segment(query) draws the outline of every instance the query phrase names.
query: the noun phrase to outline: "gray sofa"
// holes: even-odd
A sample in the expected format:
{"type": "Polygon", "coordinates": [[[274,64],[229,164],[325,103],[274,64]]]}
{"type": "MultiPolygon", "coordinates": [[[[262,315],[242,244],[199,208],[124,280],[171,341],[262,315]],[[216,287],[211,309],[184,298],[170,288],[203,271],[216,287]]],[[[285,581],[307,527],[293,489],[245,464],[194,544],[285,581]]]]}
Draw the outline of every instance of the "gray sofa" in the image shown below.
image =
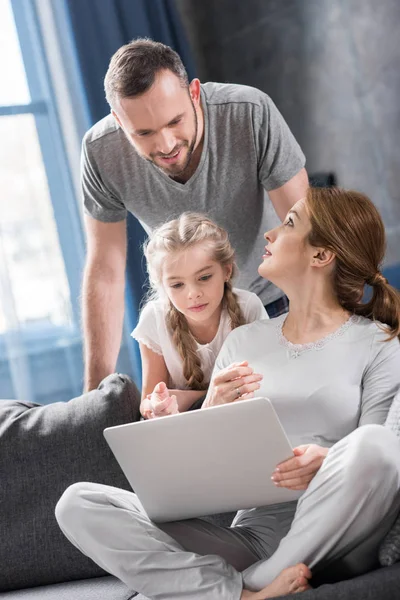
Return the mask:
{"type": "MultiPolygon", "coordinates": [[[[0,565],[0,598],[11,600],[146,600],[116,579],[108,575],[74,548],[61,534],[54,517],[54,505],[67,486],[76,481],[92,481],[129,489],[128,484],[104,441],[102,431],[106,427],[136,420],[139,414],[139,395],[134,384],[125,376],[115,374],[105,379],[97,390],[66,403],[56,403],[44,407],[16,401],[0,401],[0,565]]],[[[324,584],[301,595],[302,600],[400,600],[400,563],[391,567],[378,569],[366,575],[334,584],[324,584]]]]}

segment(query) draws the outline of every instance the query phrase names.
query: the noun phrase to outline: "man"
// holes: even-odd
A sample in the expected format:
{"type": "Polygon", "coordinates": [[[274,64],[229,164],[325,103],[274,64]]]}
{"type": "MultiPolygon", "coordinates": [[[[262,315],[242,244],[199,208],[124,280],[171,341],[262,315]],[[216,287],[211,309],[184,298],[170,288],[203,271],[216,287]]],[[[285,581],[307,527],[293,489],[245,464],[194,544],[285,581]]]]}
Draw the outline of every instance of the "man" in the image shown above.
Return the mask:
{"type": "Polygon", "coordinates": [[[139,39],[119,49],[112,58],[105,79],[106,96],[112,113],[93,126],[84,138],[82,156],[82,178],[88,251],[83,284],[83,317],[85,348],[85,389],[94,389],[104,377],[114,371],[122,337],[126,254],[126,217],[128,211],[137,217],[149,232],[156,226],[189,210],[206,213],[229,232],[236,253],[240,274],[236,285],[259,294],[270,316],[276,316],[286,309],[282,292],[261,278],[257,272],[264,248],[263,233],[275,225],[265,199],[266,190],[278,216],[283,220],[289,208],[304,195],[308,185],[304,156],[282,117],[269,97],[257,89],[238,85],[211,83],[201,84],[197,78],[189,83],[185,69],[178,55],[168,46],[148,40],[139,39]]]}

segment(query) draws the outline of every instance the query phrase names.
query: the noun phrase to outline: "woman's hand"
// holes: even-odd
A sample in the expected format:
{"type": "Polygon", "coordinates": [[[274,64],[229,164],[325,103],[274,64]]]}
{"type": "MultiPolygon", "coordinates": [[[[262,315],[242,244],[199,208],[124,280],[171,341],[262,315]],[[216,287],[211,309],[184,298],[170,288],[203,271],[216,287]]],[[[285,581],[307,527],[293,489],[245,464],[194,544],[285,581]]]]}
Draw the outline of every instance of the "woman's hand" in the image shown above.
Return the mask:
{"type": "Polygon", "coordinates": [[[234,363],[230,365],[216,374],[210,384],[208,396],[203,404],[202,408],[228,403],[241,399],[246,399],[254,396],[254,392],[260,388],[260,382],[263,376],[254,372],[252,368],[248,366],[248,362],[244,361],[240,363],[234,363]]]}
{"type": "Polygon", "coordinates": [[[271,478],[277,487],[283,487],[294,490],[305,490],[320,468],[329,450],[330,449],[313,444],[308,445],[302,445],[293,449],[295,456],[279,464],[273,474],[271,478]]]}
{"type": "Polygon", "coordinates": [[[142,403],[142,414],[145,419],[155,418],[179,413],[178,403],[175,395],[170,396],[168,388],[164,382],[160,382],[155,387],[152,393],[148,395],[142,403]]]}

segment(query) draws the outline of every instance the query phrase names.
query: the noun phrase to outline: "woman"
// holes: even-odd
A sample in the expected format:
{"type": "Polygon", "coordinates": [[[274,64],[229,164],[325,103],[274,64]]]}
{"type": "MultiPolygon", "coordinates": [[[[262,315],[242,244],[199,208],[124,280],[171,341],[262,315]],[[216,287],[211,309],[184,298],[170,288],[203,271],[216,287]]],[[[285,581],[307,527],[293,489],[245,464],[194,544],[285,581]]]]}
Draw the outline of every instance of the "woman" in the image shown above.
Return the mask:
{"type": "Polygon", "coordinates": [[[375,564],[378,546],[399,510],[400,468],[398,462],[399,442],[392,432],[382,426],[396,391],[400,388],[399,295],[380,274],[379,267],[384,255],[385,240],[383,224],[373,204],[361,194],[339,190],[309,190],[306,199],[297,202],[282,225],[266,234],[266,250],[259,272],[282,288],[290,300],[289,315],[268,321],[257,322],[235,329],[228,337],[219,355],[205,407],[252,396],[254,369],[263,375],[259,394],[270,397],[294,448],[295,457],[278,466],[272,477],[277,485],[305,491],[299,501],[238,512],[232,528],[220,528],[198,519],[156,526],[148,520],[135,494],[95,484],[77,484],[68,489],[57,506],[56,515],[62,530],[77,547],[130,587],[158,600],[176,598],[195,599],[260,600],[308,589],[311,573],[330,565],[346,576],[366,571],[375,564]],[[365,284],[372,286],[372,298],[363,304],[365,284]],[[237,365],[245,359],[250,366],[237,365]]]}

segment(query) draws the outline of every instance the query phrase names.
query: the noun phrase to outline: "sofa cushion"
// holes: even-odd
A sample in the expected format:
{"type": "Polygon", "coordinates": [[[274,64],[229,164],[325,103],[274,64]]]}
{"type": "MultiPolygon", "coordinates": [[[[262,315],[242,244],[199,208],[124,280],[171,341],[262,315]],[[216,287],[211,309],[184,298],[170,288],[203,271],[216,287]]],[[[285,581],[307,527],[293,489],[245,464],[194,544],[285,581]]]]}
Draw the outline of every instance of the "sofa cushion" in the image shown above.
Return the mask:
{"type": "Polygon", "coordinates": [[[104,439],[103,432],[104,428],[133,421],[139,418],[139,394],[135,385],[127,376],[115,374],[106,378],[97,389],[65,403],[56,403],[44,406],[12,400],[0,400],[0,591],[15,589],[104,575],[103,571],[74,547],[61,532],[54,516],[55,505],[66,488],[72,483],[85,480],[130,489],[129,485],[104,439]]]}
{"type": "MultiPolygon", "coordinates": [[[[399,600],[400,572],[400,564],[389,568],[382,568],[360,576],[347,580],[332,584],[325,584],[313,590],[309,590],[304,592],[299,595],[299,600],[399,600]]],[[[294,595],[281,596],[279,600],[293,600],[294,595]]]]}
{"type": "Polygon", "coordinates": [[[8,592],[0,596],[6,600],[106,600],[136,600],[137,596],[134,592],[130,592],[122,582],[111,576],[106,577],[99,577],[86,580],[77,581],[26,589],[17,591],[8,592]]]}
{"type": "MultiPolygon", "coordinates": [[[[390,568],[383,568],[355,578],[335,584],[323,585],[316,589],[305,592],[299,596],[299,600],[398,600],[400,584],[400,563],[390,568]]],[[[141,594],[134,595],[118,580],[113,577],[101,577],[89,580],[72,582],[6,593],[1,595],[2,600],[42,600],[150,600],[141,594]]],[[[281,596],[279,600],[293,600],[294,595],[281,596]]]]}
{"type": "MultiPolygon", "coordinates": [[[[393,526],[384,539],[379,550],[379,563],[384,566],[389,566],[400,560],[400,514],[399,514],[393,526]]],[[[400,438],[400,391],[395,397],[393,401],[386,420],[385,426],[389,428],[400,438]]]]}

